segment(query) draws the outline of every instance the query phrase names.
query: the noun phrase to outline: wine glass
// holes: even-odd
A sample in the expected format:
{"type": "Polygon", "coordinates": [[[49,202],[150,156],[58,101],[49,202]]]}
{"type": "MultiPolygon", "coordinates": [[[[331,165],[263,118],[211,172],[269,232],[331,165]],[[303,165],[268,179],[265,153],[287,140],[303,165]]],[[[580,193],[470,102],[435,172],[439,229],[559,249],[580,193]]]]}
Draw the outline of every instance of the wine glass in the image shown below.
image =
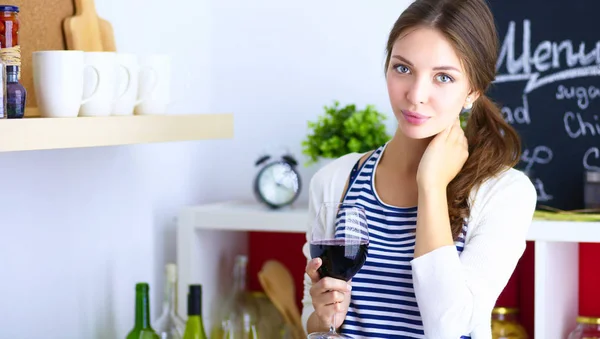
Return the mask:
{"type": "MultiPolygon", "coordinates": [[[[318,271],[321,278],[330,277],[348,282],[363,266],[367,258],[369,238],[366,214],[365,210],[362,206],[345,203],[336,203],[326,202],[321,205],[315,221],[312,227],[312,233],[310,243],[311,258],[321,258],[322,264],[318,271]]],[[[346,338],[350,338],[335,332],[335,312],[331,321],[329,332],[311,333],[307,339],[346,338]]]]}

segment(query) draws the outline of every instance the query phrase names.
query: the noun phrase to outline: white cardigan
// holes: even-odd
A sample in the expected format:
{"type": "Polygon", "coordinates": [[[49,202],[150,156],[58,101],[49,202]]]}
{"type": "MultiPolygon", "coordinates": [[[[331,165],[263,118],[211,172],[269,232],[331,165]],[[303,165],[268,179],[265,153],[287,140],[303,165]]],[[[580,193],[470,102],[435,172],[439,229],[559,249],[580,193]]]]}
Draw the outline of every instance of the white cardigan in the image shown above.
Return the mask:
{"type": "MultiPolygon", "coordinates": [[[[519,171],[511,168],[483,183],[479,189],[474,189],[471,194],[471,209],[464,249],[460,256],[454,246],[442,247],[411,261],[414,290],[422,319],[426,338],[437,339],[457,339],[470,332],[472,339],[491,339],[491,312],[497,299],[509,280],[526,246],[526,236],[536,205],[537,193],[529,178],[519,171]]],[[[318,208],[322,202],[339,202],[352,168],[363,154],[353,153],[337,159],[320,169],[311,179],[309,187],[309,220],[303,252],[307,260],[311,260],[308,243],[310,239],[311,224],[315,219],[318,208]]],[[[310,294],[311,280],[305,273],[302,319],[305,330],[309,316],[314,312],[310,294]]]]}

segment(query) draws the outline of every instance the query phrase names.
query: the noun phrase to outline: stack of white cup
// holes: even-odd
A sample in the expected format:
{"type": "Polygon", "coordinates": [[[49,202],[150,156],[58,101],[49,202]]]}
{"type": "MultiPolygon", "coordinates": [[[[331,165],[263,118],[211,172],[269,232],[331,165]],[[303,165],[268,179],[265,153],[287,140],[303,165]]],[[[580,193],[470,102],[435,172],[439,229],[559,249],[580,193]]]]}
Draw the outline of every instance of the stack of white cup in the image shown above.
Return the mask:
{"type": "Polygon", "coordinates": [[[112,52],[88,52],[69,50],[58,50],[54,51],[41,51],[33,52],[32,59],[34,87],[38,110],[42,117],[92,117],[118,115],[148,115],[166,114],[170,101],[171,61],[168,55],[154,55],[139,57],[133,54],[112,52]]]}

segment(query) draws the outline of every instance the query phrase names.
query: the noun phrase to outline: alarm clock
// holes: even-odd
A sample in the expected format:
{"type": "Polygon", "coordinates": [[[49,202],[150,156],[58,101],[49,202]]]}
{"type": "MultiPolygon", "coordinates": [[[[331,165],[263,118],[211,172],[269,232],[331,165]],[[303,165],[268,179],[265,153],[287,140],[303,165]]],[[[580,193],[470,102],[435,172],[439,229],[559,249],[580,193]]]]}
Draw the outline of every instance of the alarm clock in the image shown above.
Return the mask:
{"type": "Polygon", "coordinates": [[[274,161],[269,162],[270,156],[266,155],[261,157],[256,161],[255,166],[263,166],[257,174],[254,181],[254,192],[257,198],[260,202],[273,209],[278,209],[290,205],[298,198],[301,188],[301,179],[296,167],[298,162],[290,155],[285,155],[274,161]]]}

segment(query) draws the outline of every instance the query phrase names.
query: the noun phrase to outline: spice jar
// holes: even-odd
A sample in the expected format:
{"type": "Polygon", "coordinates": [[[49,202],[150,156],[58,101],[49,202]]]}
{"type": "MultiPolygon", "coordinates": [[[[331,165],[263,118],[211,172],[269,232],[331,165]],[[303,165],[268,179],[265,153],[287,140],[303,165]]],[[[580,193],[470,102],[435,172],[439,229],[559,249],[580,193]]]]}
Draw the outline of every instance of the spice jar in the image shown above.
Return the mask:
{"type": "Polygon", "coordinates": [[[585,172],[584,197],[584,203],[586,209],[596,209],[600,208],[600,171],[595,171],[589,170],[585,172]]]}
{"type": "Polygon", "coordinates": [[[588,317],[579,316],[576,320],[577,324],[576,328],[569,334],[568,339],[600,339],[600,318],[588,317]]]}
{"type": "Polygon", "coordinates": [[[497,307],[492,310],[492,339],[528,339],[527,333],[523,327],[517,320],[518,309],[512,308],[497,307]]]}
{"type": "MultiPolygon", "coordinates": [[[[0,5],[0,57],[5,66],[10,65],[18,66],[20,70],[21,63],[21,52],[19,42],[19,29],[20,25],[19,14],[19,7],[10,5],[0,5]]],[[[20,80],[20,72],[19,70],[18,77],[20,80]]]]}

